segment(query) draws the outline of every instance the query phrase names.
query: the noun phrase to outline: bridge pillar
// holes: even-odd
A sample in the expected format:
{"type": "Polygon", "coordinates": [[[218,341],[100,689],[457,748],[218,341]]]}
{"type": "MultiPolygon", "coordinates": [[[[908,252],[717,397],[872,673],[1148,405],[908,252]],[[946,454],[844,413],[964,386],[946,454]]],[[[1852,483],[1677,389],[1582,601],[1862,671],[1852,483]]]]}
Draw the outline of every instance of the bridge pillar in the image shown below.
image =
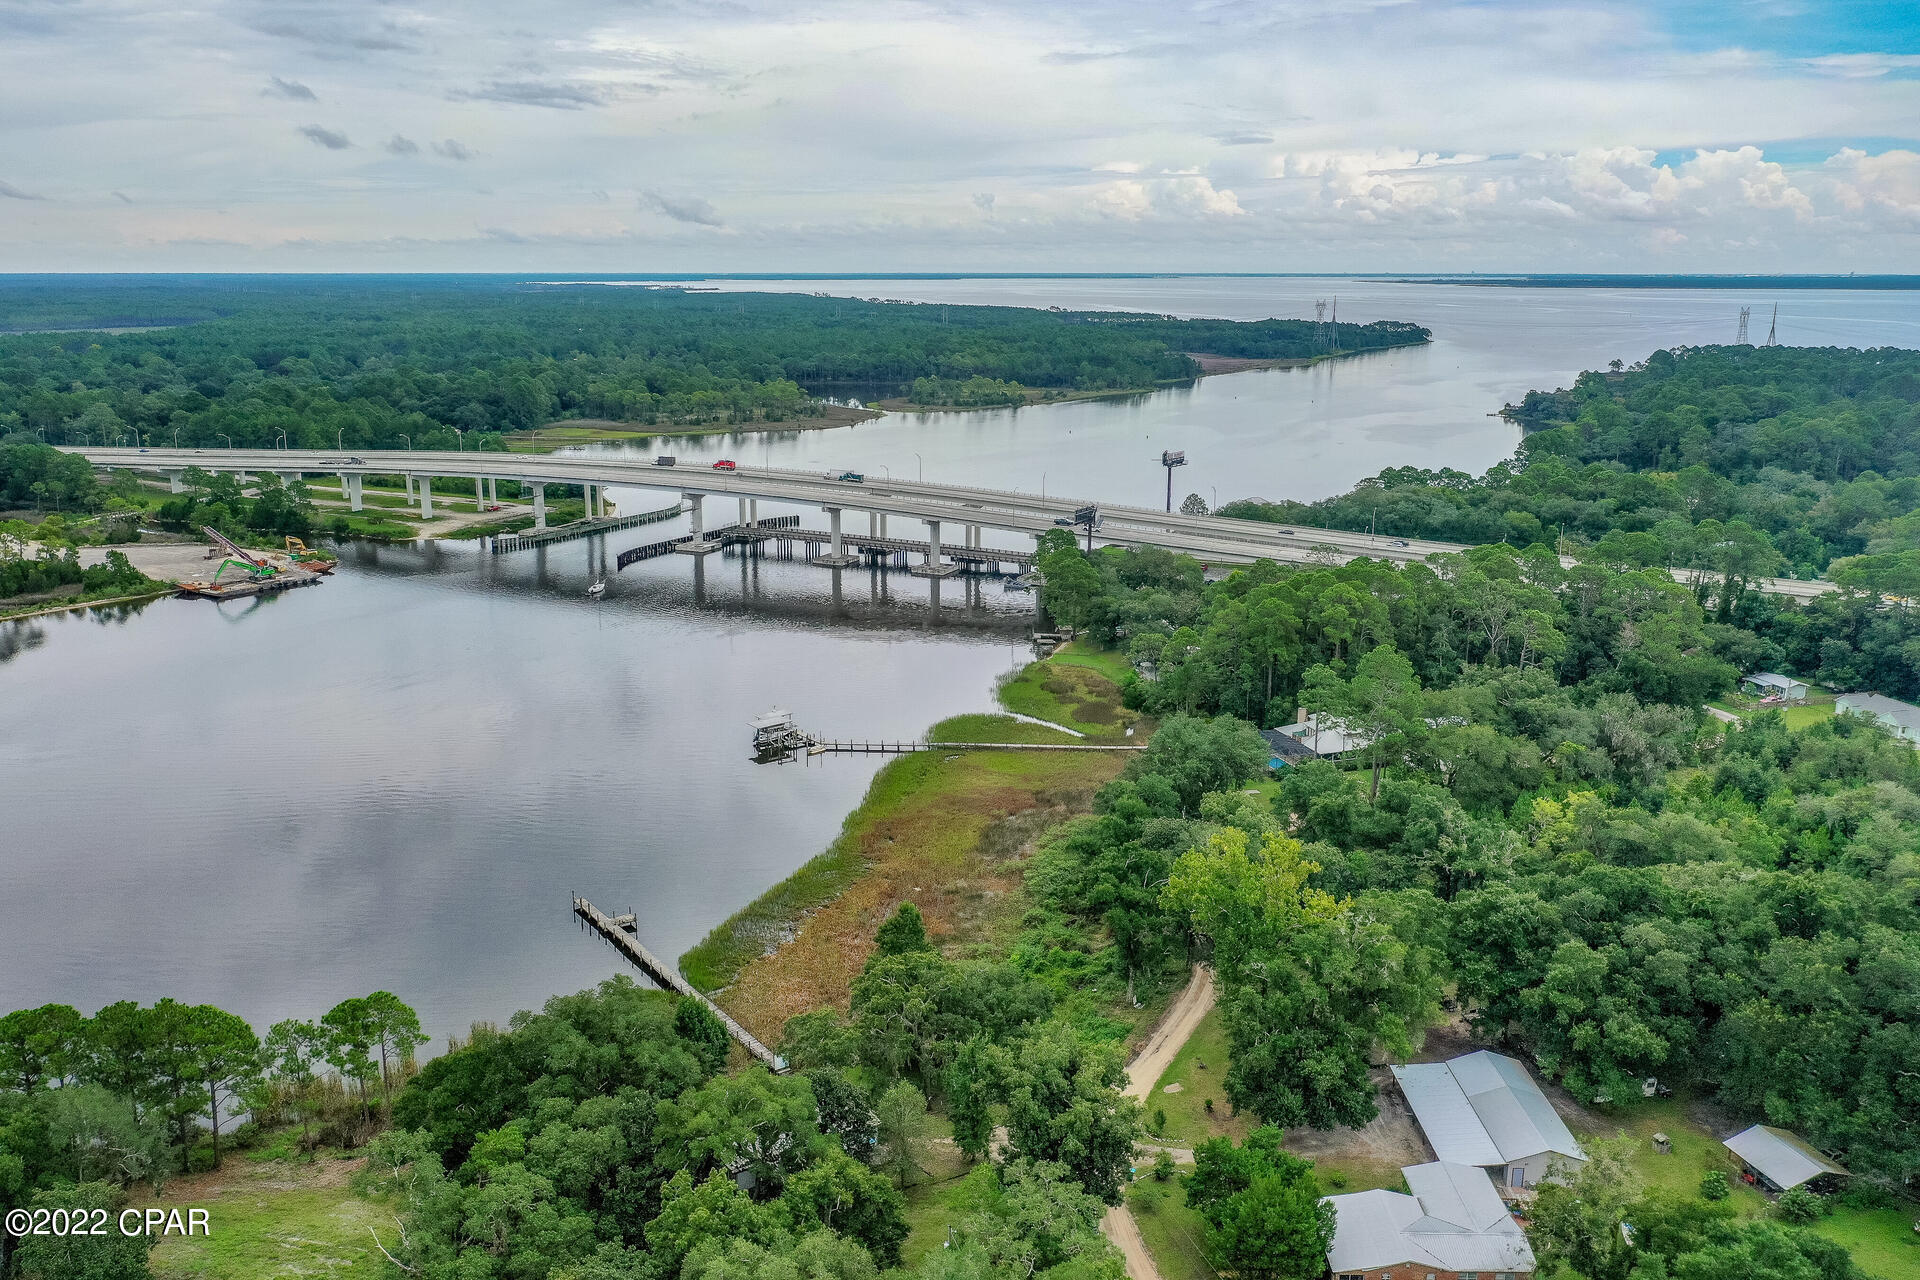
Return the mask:
{"type": "Polygon", "coordinates": [[[927,519],[928,541],[924,562],[920,565],[912,567],[909,572],[915,576],[939,578],[950,575],[958,571],[958,565],[941,563],[940,538],[941,522],[927,519]]]}
{"type": "Polygon", "coordinates": [[[757,526],[758,524],[757,498],[748,499],[748,523],[757,526]]]}
{"type": "Polygon", "coordinates": [[[827,507],[822,509],[829,515],[831,535],[830,551],[828,555],[817,557],[813,560],[813,564],[837,568],[847,567],[855,562],[855,557],[845,553],[842,530],[842,508],[827,507]]]}
{"type": "Polygon", "coordinates": [[[543,529],[547,528],[546,517],[545,484],[541,482],[536,482],[532,484],[533,494],[533,505],[535,521],[534,529],[543,529]]]}
{"type": "MultiPolygon", "coordinates": [[[[719,549],[721,544],[717,541],[707,539],[704,535],[703,494],[684,493],[683,500],[688,504],[691,540],[676,545],[675,552],[703,556],[719,549]]],[[[703,588],[703,579],[696,578],[696,588],[703,588]]]]}
{"type": "Polygon", "coordinates": [[[477,514],[484,510],[486,502],[486,490],[485,479],[477,476],[474,481],[475,487],[474,509],[477,514]]]}
{"type": "Polygon", "coordinates": [[[185,491],[183,475],[182,471],[168,471],[167,474],[169,481],[171,493],[179,494],[185,491]]]}
{"type": "Polygon", "coordinates": [[[744,527],[748,522],[747,498],[741,497],[737,499],[737,523],[744,527]]]}
{"type": "Polygon", "coordinates": [[[429,520],[433,518],[431,483],[432,477],[420,477],[415,481],[418,492],[422,520],[429,520]]]}
{"type": "Polygon", "coordinates": [[[349,503],[350,511],[357,512],[363,510],[364,478],[361,474],[341,473],[339,477],[343,494],[349,503]]]}

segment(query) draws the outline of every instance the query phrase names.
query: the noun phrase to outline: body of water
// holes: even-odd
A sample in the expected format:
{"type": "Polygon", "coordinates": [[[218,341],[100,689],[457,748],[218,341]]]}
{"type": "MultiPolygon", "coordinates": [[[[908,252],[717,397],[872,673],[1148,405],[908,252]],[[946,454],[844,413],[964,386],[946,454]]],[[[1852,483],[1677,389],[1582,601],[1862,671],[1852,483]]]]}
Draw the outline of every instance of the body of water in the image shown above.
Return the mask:
{"type": "MultiPolygon", "coordinates": [[[[336,578],[317,589],[229,605],[163,600],[139,610],[0,623],[0,1010],[56,1000],[90,1011],[117,998],[211,1001],[255,1022],[318,1014],[343,997],[385,987],[416,1004],[439,1036],[623,971],[615,956],[571,926],[569,894],[637,913],[648,945],[671,956],[829,843],[881,761],[829,756],[802,766],[752,766],[745,719],[778,704],[809,728],[839,736],[911,737],[942,716],[991,708],[994,678],[1023,660],[1031,600],[987,583],[829,570],[769,559],[663,557],[618,573],[597,605],[583,594],[620,548],[678,532],[669,524],[497,559],[468,544],[347,548],[336,578]]],[[[1673,345],[1731,341],[1741,304],[1764,339],[1772,298],[1714,290],[1528,289],[1295,280],[1141,279],[727,282],[727,287],[1249,318],[1311,315],[1314,298],[1338,296],[1342,320],[1411,319],[1434,329],[1433,344],[1299,369],[1230,374],[1150,395],[1011,410],[895,415],[850,428],[672,440],[678,455],[953,480],[1155,506],[1165,495],[1160,450],[1186,449],[1174,496],[1319,498],[1391,465],[1482,470],[1512,453],[1517,432],[1492,413],[1531,389],[1567,385],[1578,371],[1673,345]]],[[[1781,297],[1780,338],[1787,343],[1920,346],[1920,293],[1796,291],[1781,297]]],[[[660,505],[657,491],[613,490],[623,511],[660,505]]]]}

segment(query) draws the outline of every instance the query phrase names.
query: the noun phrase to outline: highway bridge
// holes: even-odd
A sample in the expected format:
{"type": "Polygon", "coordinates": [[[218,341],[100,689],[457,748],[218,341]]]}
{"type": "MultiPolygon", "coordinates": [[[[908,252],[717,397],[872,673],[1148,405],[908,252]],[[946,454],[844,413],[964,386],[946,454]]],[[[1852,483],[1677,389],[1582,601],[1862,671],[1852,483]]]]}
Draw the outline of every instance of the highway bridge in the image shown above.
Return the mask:
{"type": "MultiPolygon", "coordinates": [[[[742,523],[749,523],[747,509],[762,500],[821,508],[831,523],[821,564],[853,564],[841,537],[844,513],[865,514],[871,536],[886,537],[889,518],[920,522],[926,529],[924,558],[913,572],[936,577],[960,567],[940,554],[942,527],[962,527],[965,547],[983,547],[985,530],[1038,537],[1092,504],[1099,509],[1094,541],[1121,547],[1156,547],[1187,554],[1207,564],[1234,565],[1267,559],[1286,563],[1363,557],[1407,563],[1467,548],[1459,544],[1299,527],[1099,503],[1095,498],[1040,495],[987,488],[869,476],[856,481],[831,473],[739,465],[725,470],[691,458],[667,466],[623,454],[536,454],[395,450],[379,451],[67,447],[102,469],[128,468],[161,473],[179,490],[186,467],[244,475],[271,472],[290,480],[307,475],[337,475],[352,509],[360,509],[364,476],[403,475],[424,516],[432,516],[434,477],[472,480],[479,504],[498,479],[516,480],[532,491],[537,527],[545,527],[545,485],[584,486],[590,518],[599,510],[600,493],[609,485],[677,492],[686,501],[693,539],[679,549],[696,555],[720,546],[704,539],[706,498],[739,498],[742,523]]],[[[1764,591],[1805,599],[1833,590],[1831,583],[1769,578],[1752,584],[1764,591]]],[[[1690,585],[1701,571],[1673,570],[1676,579],[1690,585]]]]}

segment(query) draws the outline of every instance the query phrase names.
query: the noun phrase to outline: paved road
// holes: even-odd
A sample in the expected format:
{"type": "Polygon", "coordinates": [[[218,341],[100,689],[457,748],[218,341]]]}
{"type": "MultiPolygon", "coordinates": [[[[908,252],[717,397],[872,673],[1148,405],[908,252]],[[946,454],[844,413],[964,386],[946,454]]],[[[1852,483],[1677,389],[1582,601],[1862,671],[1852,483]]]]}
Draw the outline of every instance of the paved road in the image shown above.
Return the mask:
{"type": "MultiPolygon", "coordinates": [[[[1098,503],[1096,498],[1037,495],[974,486],[927,483],[872,475],[856,483],[828,473],[742,466],[717,470],[707,461],[690,458],[662,467],[640,458],[606,454],[560,455],[402,450],[375,451],[69,448],[98,466],[170,471],[196,465],[208,470],[513,478],[521,481],[653,488],[690,495],[751,497],[849,512],[871,511],[890,516],[1032,535],[1050,530],[1082,506],[1097,505],[1101,514],[1095,540],[1111,545],[1160,547],[1218,564],[1239,564],[1264,559],[1295,563],[1361,557],[1407,562],[1466,549],[1462,544],[1384,537],[1098,503]]],[[[1832,584],[1769,579],[1753,584],[1765,592],[1805,598],[1833,590],[1832,584]]],[[[1675,570],[1676,580],[1691,582],[1694,571],[1675,570]]]]}
{"type": "MultiPolygon", "coordinates": [[[[1171,1006],[1141,1050],[1129,1064],[1124,1094],[1144,1104],[1151,1098],[1153,1088],[1216,1001],[1212,970],[1196,963],[1188,986],[1171,1006]]],[[[1101,1222],[1101,1229],[1122,1253],[1130,1280],[1162,1280],[1130,1210],[1123,1205],[1108,1209],[1101,1222]]]]}

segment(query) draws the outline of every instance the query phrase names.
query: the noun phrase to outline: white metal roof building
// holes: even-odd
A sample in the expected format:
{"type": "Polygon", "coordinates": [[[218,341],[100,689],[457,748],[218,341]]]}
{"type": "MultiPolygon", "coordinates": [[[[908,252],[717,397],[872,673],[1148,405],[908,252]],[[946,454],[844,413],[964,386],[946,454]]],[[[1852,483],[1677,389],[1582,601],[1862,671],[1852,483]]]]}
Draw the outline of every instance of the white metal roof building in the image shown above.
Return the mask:
{"type": "Polygon", "coordinates": [[[1741,685],[1753,693],[1778,695],[1792,700],[1805,699],[1809,693],[1808,683],[1786,676],[1769,672],[1760,672],[1743,676],[1741,685]]]}
{"type": "Polygon", "coordinates": [[[1510,1057],[1483,1050],[1442,1063],[1397,1065],[1392,1070],[1431,1147],[1441,1162],[1476,1166],[1494,1171],[1497,1179],[1512,1187],[1522,1187],[1545,1180],[1553,1158],[1585,1161],[1584,1152],[1525,1067],[1510,1057]]]}
{"type": "Polygon", "coordinates": [[[1336,1232],[1328,1253],[1329,1270],[1338,1278],[1403,1267],[1494,1277],[1532,1274],[1536,1263],[1524,1233],[1501,1200],[1485,1169],[1460,1164],[1437,1162],[1402,1168],[1411,1196],[1382,1189],[1325,1198],[1336,1212],[1336,1232]]]}
{"type": "Polygon", "coordinates": [[[1849,1176],[1849,1171],[1820,1153],[1801,1138],[1787,1130],[1757,1124],[1722,1142],[1750,1169],[1775,1190],[1784,1191],[1824,1175],[1849,1176]]]}
{"type": "Polygon", "coordinates": [[[1836,711],[1851,712],[1871,716],[1898,736],[1910,740],[1920,740],[1920,707],[1876,693],[1849,693],[1836,698],[1836,711]]]}

